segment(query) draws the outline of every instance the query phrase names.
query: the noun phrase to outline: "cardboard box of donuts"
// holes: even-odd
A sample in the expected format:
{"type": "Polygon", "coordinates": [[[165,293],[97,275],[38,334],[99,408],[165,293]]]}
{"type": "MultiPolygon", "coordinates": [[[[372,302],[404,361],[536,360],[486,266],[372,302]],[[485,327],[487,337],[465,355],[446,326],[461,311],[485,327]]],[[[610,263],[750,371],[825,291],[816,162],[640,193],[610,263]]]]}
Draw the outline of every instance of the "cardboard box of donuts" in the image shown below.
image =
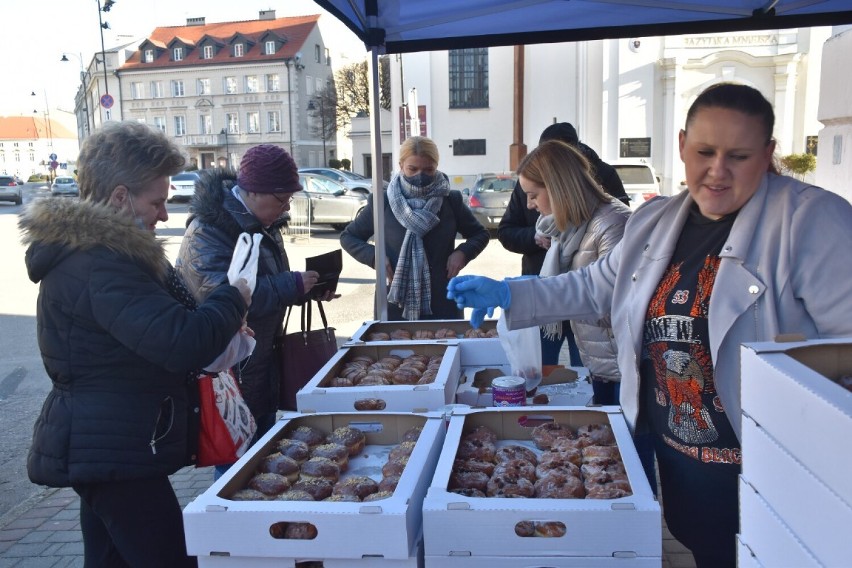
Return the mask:
{"type": "Polygon", "coordinates": [[[849,474],[852,451],[852,373],[852,338],[821,340],[753,343],[741,347],[742,385],[742,473],[740,483],[741,551],[750,551],[757,563],[764,566],[787,565],[838,566],[849,565],[852,558],[852,541],[837,527],[852,526],[852,479],[849,474]]]}
{"type": "Polygon", "coordinates": [[[198,556],[200,566],[267,567],[295,566],[297,562],[318,561],[325,567],[422,567],[422,503],[443,445],[446,429],[444,417],[438,413],[416,414],[375,413],[305,414],[289,413],[283,418],[213,485],[183,510],[188,553],[198,556]]]}

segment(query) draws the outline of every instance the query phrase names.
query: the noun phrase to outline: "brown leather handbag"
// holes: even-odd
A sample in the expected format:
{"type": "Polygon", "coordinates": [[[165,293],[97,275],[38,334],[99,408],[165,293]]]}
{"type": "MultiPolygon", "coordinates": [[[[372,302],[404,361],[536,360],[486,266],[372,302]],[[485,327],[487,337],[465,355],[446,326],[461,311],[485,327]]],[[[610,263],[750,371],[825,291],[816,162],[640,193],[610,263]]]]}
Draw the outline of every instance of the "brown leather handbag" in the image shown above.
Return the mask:
{"type": "Polygon", "coordinates": [[[276,349],[279,366],[279,410],[297,410],[296,393],[311,380],[314,376],[336,352],[338,347],[334,328],[328,326],[327,319],[321,301],[309,300],[300,307],[292,306],[288,309],[282,333],[276,340],[276,349]],[[301,309],[301,330],[287,334],[287,326],[293,309],[301,309]],[[316,301],[322,321],[322,328],[312,329],[312,305],[316,301]]]}

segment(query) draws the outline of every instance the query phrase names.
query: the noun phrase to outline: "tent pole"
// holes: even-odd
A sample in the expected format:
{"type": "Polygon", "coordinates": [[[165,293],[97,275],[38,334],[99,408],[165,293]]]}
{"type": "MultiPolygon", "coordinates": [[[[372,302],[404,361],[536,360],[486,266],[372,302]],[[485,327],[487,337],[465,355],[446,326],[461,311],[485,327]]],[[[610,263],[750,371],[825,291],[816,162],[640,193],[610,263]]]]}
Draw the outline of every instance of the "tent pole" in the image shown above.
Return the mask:
{"type": "Polygon", "coordinates": [[[369,77],[370,81],[369,88],[371,96],[370,106],[371,126],[373,200],[374,225],[375,263],[376,276],[375,315],[377,320],[384,321],[388,320],[387,303],[387,283],[385,267],[386,257],[384,215],[384,187],[383,182],[380,108],[380,96],[378,50],[378,46],[371,46],[370,53],[369,77]]]}

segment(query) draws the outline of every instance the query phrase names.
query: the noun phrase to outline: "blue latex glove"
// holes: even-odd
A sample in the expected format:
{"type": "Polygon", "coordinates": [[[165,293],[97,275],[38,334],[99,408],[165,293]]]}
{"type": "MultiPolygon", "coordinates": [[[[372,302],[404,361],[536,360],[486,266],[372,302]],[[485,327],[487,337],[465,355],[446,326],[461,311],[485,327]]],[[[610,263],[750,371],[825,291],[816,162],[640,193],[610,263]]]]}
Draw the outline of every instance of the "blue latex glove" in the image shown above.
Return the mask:
{"type": "Polygon", "coordinates": [[[454,300],[459,308],[474,307],[470,322],[473,327],[479,327],[486,315],[491,316],[495,307],[500,307],[507,310],[511,302],[511,297],[508,285],[505,281],[498,281],[485,277],[469,275],[452,278],[448,285],[448,299],[454,300]]]}

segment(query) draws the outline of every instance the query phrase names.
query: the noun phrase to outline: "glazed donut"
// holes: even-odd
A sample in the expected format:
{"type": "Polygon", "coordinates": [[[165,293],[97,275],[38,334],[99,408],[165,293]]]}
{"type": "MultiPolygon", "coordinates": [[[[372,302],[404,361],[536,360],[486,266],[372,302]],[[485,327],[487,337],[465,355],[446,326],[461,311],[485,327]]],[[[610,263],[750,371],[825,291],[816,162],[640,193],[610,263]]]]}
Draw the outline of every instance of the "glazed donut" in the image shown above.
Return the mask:
{"type": "Polygon", "coordinates": [[[302,478],[298,481],[292,487],[293,490],[298,490],[306,492],[312,496],[313,500],[320,501],[324,499],[332,494],[333,483],[326,479],[318,478],[310,478],[312,479],[302,478]]]}
{"type": "Polygon", "coordinates": [[[496,449],[493,443],[477,439],[468,438],[460,440],[456,456],[456,458],[461,460],[470,459],[493,462],[495,458],[496,449]]]}
{"type": "Polygon", "coordinates": [[[316,538],[318,533],[316,527],[310,523],[288,523],[284,533],[284,539],[291,539],[310,540],[316,538]]]}
{"type": "Polygon", "coordinates": [[[244,488],[238,490],[231,495],[229,499],[236,501],[258,501],[269,500],[269,496],[258,490],[249,488],[244,488]]]}
{"type": "Polygon", "coordinates": [[[398,459],[403,456],[410,456],[414,449],[417,442],[411,441],[402,442],[395,446],[391,449],[388,455],[388,461],[393,461],[398,459]]]}
{"type": "Polygon", "coordinates": [[[374,367],[367,370],[366,375],[359,380],[359,385],[366,377],[379,377],[386,380],[390,381],[393,376],[394,370],[390,368],[380,368],[374,367]]]}
{"type": "Polygon", "coordinates": [[[528,448],[518,445],[509,445],[498,448],[495,453],[495,459],[497,463],[519,459],[529,461],[532,465],[536,465],[538,461],[536,454],[528,448]]]}
{"type": "Polygon", "coordinates": [[[437,377],[437,371],[427,369],[422,375],[419,379],[416,384],[421,385],[434,383],[437,377]]]}
{"type": "Polygon", "coordinates": [[[615,499],[625,497],[632,495],[632,490],[612,485],[593,485],[587,487],[586,499],[615,499]]]}
{"type": "Polygon", "coordinates": [[[357,384],[357,386],[384,386],[392,384],[389,379],[380,376],[374,375],[365,375],[357,384]]]}
{"type": "Polygon", "coordinates": [[[422,371],[418,371],[417,369],[409,367],[400,366],[393,372],[391,380],[392,384],[397,385],[416,385],[422,376],[422,371]]]}
{"type": "Polygon", "coordinates": [[[346,362],[353,363],[361,363],[367,366],[375,362],[375,360],[372,356],[365,354],[358,354],[353,356],[346,362]]]}
{"type": "Polygon", "coordinates": [[[325,479],[335,484],[339,480],[340,470],[337,463],[327,458],[317,457],[309,459],[301,465],[301,479],[308,480],[316,478],[325,479]]]}
{"type": "Polygon", "coordinates": [[[288,438],[301,441],[305,443],[309,446],[315,446],[323,443],[325,437],[323,432],[316,428],[308,426],[302,425],[291,431],[288,438]]]}
{"type": "Polygon", "coordinates": [[[364,399],[356,400],[353,405],[356,411],[377,411],[384,410],[386,406],[386,402],[382,399],[370,398],[364,399]]]}
{"type": "Polygon", "coordinates": [[[275,473],[266,472],[257,474],[252,477],[247,484],[247,488],[260,492],[268,496],[275,496],[290,489],[291,485],[289,481],[285,476],[275,473]]]}
{"type": "Polygon", "coordinates": [[[558,473],[567,476],[576,476],[579,480],[580,474],[580,468],[574,463],[558,455],[548,456],[547,460],[543,458],[535,468],[535,473],[537,478],[542,478],[554,473],[558,473]]]}
{"type": "Polygon", "coordinates": [[[558,438],[551,444],[550,450],[556,452],[572,452],[576,451],[579,452],[582,448],[578,440],[574,438],[558,438]]]}
{"type": "Polygon", "coordinates": [[[367,341],[388,341],[390,338],[389,334],[384,332],[373,332],[368,334],[367,341]]]}
{"type": "Polygon", "coordinates": [[[535,521],[529,521],[527,520],[516,523],[515,528],[515,534],[520,537],[531,537],[535,536],[535,521]]]}
{"type": "Polygon", "coordinates": [[[461,471],[453,470],[450,474],[448,486],[449,490],[462,489],[475,489],[485,492],[489,483],[490,477],[482,471],[461,471]]]}
{"type": "Polygon", "coordinates": [[[362,367],[351,367],[347,369],[342,369],[340,372],[341,378],[351,381],[352,385],[357,385],[367,374],[366,368],[362,367]]]}
{"type": "Polygon", "coordinates": [[[555,440],[561,438],[575,438],[576,436],[569,426],[556,422],[550,422],[534,427],[531,433],[531,438],[537,448],[544,450],[550,449],[555,440]]]}
{"type": "Polygon", "coordinates": [[[577,437],[582,446],[615,446],[616,443],[614,435],[610,426],[606,424],[589,424],[581,426],[577,429],[577,437]]]}
{"type": "Polygon", "coordinates": [[[344,446],[336,443],[326,443],[314,447],[311,451],[311,457],[324,457],[330,459],[338,464],[341,473],[346,471],[348,467],[349,459],[348,449],[344,446]]]}
{"type": "Polygon", "coordinates": [[[291,439],[285,438],[278,441],[277,445],[277,449],[279,453],[294,460],[300,464],[307,460],[310,456],[310,447],[304,442],[291,439]]]}
{"type": "Polygon", "coordinates": [[[275,452],[263,458],[258,467],[258,472],[263,473],[273,473],[285,476],[291,484],[298,479],[300,465],[297,461],[278,452],[275,452]]]}
{"type": "Polygon", "coordinates": [[[467,433],[463,435],[463,439],[478,439],[489,442],[492,444],[496,443],[498,439],[497,434],[492,430],[486,426],[481,425],[473,428],[467,433]]]}
{"type": "Polygon", "coordinates": [[[381,500],[389,498],[393,496],[393,492],[389,491],[377,491],[377,492],[369,494],[362,499],[363,502],[368,502],[381,500]]]}
{"type": "Polygon", "coordinates": [[[315,501],[314,497],[309,493],[303,490],[290,489],[276,496],[274,500],[285,501],[315,501]]]}
{"type": "Polygon", "coordinates": [[[421,374],[425,371],[429,360],[425,361],[408,359],[401,363],[397,369],[397,370],[404,369],[410,369],[415,371],[421,374]]]}
{"type": "Polygon", "coordinates": [[[616,484],[621,486],[625,486],[629,488],[625,471],[590,468],[584,465],[581,471],[584,481],[587,485],[600,484],[616,484]]]}
{"type": "Polygon", "coordinates": [[[339,481],[333,486],[332,494],[349,494],[357,497],[362,501],[367,495],[378,492],[378,485],[376,481],[367,476],[353,476],[339,481]]]}
{"type": "Polygon", "coordinates": [[[534,483],[535,496],[538,498],[553,498],[566,499],[583,498],[585,495],[585,489],[583,483],[579,477],[564,474],[556,472],[553,472],[540,478],[534,483]]]}
{"type": "Polygon", "coordinates": [[[391,340],[411,340],[411,332],[407,330],[401,329],[396,329],[391,332],[390,335],[391,340]]]}
{"type": "Polygon", "coordinates": [[[418,340],[431,340],[435,339],[435,333],[430,330],[421,329],[423,330],[416,330],[413,336],[413,339],[418,340]]]}
{"type": "Polygon", "coordinates": [[[449,491],[461,495],[468,497],[479,497],[483,498],[487,495],[482,491],[478,489],[470,488],[456,488],[449,491]]]}
{"type": "Polygon", "coordinates": [[[344,377],[333,377],[329,382],[327,386],[332,388],[347,387],[351,387],[355,385],[354,381],[350,378],[344,377]]]}
{"type": "Polygon", "coordinates": [[[333,494],[328,497],[322,500],[329,502],[360,502],[357,496],[353,495],[333,494]]]}
{"type": "Polygon", "coordinates": [[[379,361],[374,363],[367,367],[368,374],[373,371],[391,371],[399,365],[398,363],[386,363],[379,361]]]}
{"type": "Polygon", "coordinates": [[[420,363],[425,366],[428,362],[431,356],[427,355],[418,353],[413,354],[409,355],[403,359],[403,363],[420,363]]]}
{"type": "Polygon", "coordinates": [[[566,533],[566,528],[565,524],[559,521],[535,521],[535,537],[554,538],[563,537],[566,533]]]}
{"type": "Polygon", "coordinates": [[[498,463],[494,470],[492,476],[498,476],[508,474],[525,478],[532,482],[536,481],[536,466],[526,460],[520,459],[515,459],[498,463]]]}
{"type": "Polygon", "coordinates": [[[403,358],[397,355],[390,354],[381,358],[378,362],[386,366],[390,369],[394,369],[402,364],[403,358]]]}
{"type": "Polygon", "coordinates": [[[399,481],[400,477],[399,475],[393,475],[386,477],[383,477],[378,486],[379,492],[391,492],[395,491],[399,481]]]}
{"type": "Polygon", "coordinates": [[[327,438],[327,442],[339,444],[345,446],[349,452],[349,456],[356,456],[363,450],[366,443],[366,436],[360,429],[344,426],[335,429],[327,438]]]}
{"type": "Polygon", "coordinates": [[[484,473],[490,477],[494,473],[495,467],[495,463],[472,459],[462,460],[454,460],[453,470],[461,472],[470,471],[478,471],[484,473]]]}
{"type": "Polygon", "coordinates": [[[578,466],[580,466],[583,462],[582,452],[576,448],[572,450],[565,450],[559,451],[551,450],[543,452],[539,461],[541,463],[553,460],[567,461],[578,466]]]}
{"type": "Polygon", "coordinates": [[[493,329],[489,329],[486,333],[486,337],[489,338],[498,338],[499,336],[498,332],[496,328],[491,328],[493,329]]]}
{"type": "Polygon", "coordinates": [[[534,493],[534,487],[533,483],[524,477],[507,473],[499,475],[493,475],[489,480],[487,484],[486,491],[487,496],[492,497],[533,497],[534,493]]]}
{"type": "Polygon", "coordinates": [[[401,476],[406,466],[409,459],[408,456],[403,456],[398,459],[386,462],[382,468],[382,473],[383,477],[401,476]]]}
{"type": "Polygon", "coordinates": [[[457,332],[451,329],[447,328],[441,328],[436,330],[434,334],[435,339],[444,339],[449,338],[454,339],[458,338],[457,332]]]}
{"type": "Polygon", "coordinates": [[[617,446],[609,446],[591,445],[583,448],[582,453],[584,462],[587,462],[596,459],[606,459],[610,460],[621,461],[620,453],[617,446]]]}
{"type": "Polygon", "coordinates": [[[482,329],[478,328],[469,328],[464,333],[464,338],[486,338],[486,333],[482,329]]]}
{"type": "Polygon", "coordinates": [[[410,441],[416,441],[419,437],[422,432],[423,426],[414,426],[406,431],[401,438],[401,442],[410,441]]]}

